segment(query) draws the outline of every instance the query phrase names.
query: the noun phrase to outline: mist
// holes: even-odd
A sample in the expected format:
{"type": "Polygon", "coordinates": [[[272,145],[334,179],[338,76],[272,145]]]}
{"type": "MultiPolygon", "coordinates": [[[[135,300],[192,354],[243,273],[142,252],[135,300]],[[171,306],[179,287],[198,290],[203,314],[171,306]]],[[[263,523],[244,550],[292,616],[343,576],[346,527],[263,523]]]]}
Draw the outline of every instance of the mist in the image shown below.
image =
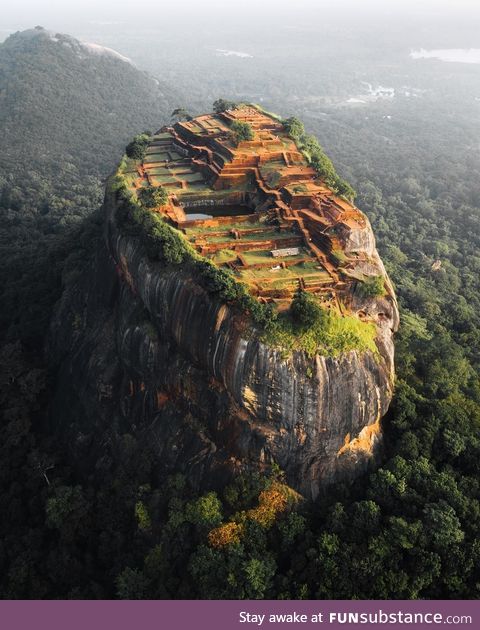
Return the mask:
{"type": "Polygon", "coordinates": [[[448,18],[452,26],[463,24],[466,28],[472,19],[480,19],[480,7],[475,0],[460,0],[454,3],[447,0],[423,0],[419,2],[412,0],[382,2],[378,0],[367,0],[363,2],[352,0],[299,0],[294,3],[284,0],[265,0],[261,3],[251,0],[244,0],[241,4],[227,3],[217,0],[190,0],[180,3],[160,2],[153,0],[146,0],[139,5],[130,2],[107,0],[83,0],[66,3],[59,0],[48,1],[21,0],[2,7],[1,33],[42,24],[49,28],[74,30],[91,25],[109,27],[128,24],[131,29],[142,29],[147,26],[167,29],[182,28],[187,24],[195,24],[202,27],[206,24],[217,23],[228,29],[234,23],[250,28],[260,19],[266,27],[271,24],[276,26],[286,19],[292,24],[311,23],[312,19],[317,22],[337,22],[338,26],[354,21],[362,23],[374,19],[377,24],[392,18],[410,20],[410,28],[416,29],[412,18],[427,23],[432,27],[448,18]]]}

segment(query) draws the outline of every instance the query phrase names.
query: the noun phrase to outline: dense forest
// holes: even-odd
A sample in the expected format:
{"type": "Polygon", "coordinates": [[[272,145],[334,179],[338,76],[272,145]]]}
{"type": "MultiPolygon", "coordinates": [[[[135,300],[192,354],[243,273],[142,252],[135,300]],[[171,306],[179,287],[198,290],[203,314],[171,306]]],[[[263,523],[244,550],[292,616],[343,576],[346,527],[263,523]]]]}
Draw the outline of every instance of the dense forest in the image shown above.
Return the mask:
{"type": "Polygon", "coordinates": [[[151,129],[167,120],[176,98],[175,92],[132,65],[113,56],[89,53],[76,39],[37,28],[11,35],[0,47],[0,125],[2,140],[0,156],[0,245],[2,249],[0,338],[15,340],[19,338],[38,347],[49,321],[50,309],[59,295],[61,270],[67,256],[78,247],[81,256],[82,244],[79,240],[79,227],[101,204],[105,179],[113,168],[127,140],[140,128],[151,129]]]}
{"type": "MultiPolygon", "coordinates": [[[[101,179],[112,166],[130,135],[150,125],[154,113],[160,125],[166,119],[166,105],[157,112],[141,110],[142,97],[119,135],[117,127],[102,127],[101,139],[91,118],[99,108],[88,109],[89,97],[85,89],[84,108],[76,109],[83,136],[97,158],[105,145],[109,153],[91,164],[84,144],[75,146],[75,129],[65,128],[70,145],[52,144],[56,166],[39,167],[44,138],[25,140],[25,121],[35,128],[35,100],[14,124],[20,135],[10,137],[9,146],[24,147],[35,157],[29,170],[27,154],[1,163],[2,345],[0,404],[2,409],[0,483],[0,594],[5,598],[476,598],[480,583],[480,384],[480,256],[480,165],[473,113],[452,114],[448,101],[426,100],[420,110],[407,100],[395,105],[370,105],[368,118],[355,109],[326,110],[324,118],[304,116],[309,130],[316,133],[341,172],[358,192],[357,203],[372,221],[381,255],[396,286],[403,322],[396,341],[397,385],[392,408],[384,421],[385,451],[381,466],[349,487],[336,487],[314,505],[299,501],[277,518],[256,519],[247,517],[284,479],[278,468],[269,477],[253,475],[240,477],[221,492],[194,493],[180,473],[166,478],[157,475],[154,448],[139,444],[134,432],[104,437],[105,451],[91,471],[68,459],[61,432],[49,426],[49,400],[56,376],[45,364],[43,350],[51,312],[63,286],[87,266],[101,235],[101,179]],[[243,535],[225,544],[213,544],[211,532],[222,523],[243,522],[243,535]]],[[[2,82],[12,65],[1,48],[2,82]]],[[[42,109],[58,100],[54,86],[42,109]]],[[[25,66],[21,76],[27,94],[30,77],[25,66]]],[[[124,68],[115,61],[115,82],[124,68]]],[[[131,103],[116,103],[125,112],[131,103]]],[[[283,106],[276,95],[271,106],[283,106]]]]}

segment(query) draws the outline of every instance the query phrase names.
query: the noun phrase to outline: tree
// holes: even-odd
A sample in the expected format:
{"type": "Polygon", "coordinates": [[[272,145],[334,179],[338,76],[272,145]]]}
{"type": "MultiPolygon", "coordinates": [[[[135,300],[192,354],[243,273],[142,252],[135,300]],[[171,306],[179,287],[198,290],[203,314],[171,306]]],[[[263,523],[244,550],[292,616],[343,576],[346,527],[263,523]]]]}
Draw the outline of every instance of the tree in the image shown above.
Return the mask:
{"type": "Polygon", "coordinates": [[[220,524],[222,517],[222,506],[215,492],[210,492],[202,497],[187,504],[186,509],[186,516],[189,521],[196,525],[214,527],[220,524]]]}
{"type": "Polygon", "coordinates": [[[461,524],[456,514],[455,510],[442,499],[437,503],[430,503],[426,505],[423,511],[426,525],[426,530],[431,537],[433,545],[437,548],[444,549],[461,542],[464,538],[464,533],[461,528],[461,524]]]}
{"type": "Polygon", "coordinates": [[[143,205],[148,208],[152,208],[165,205],[168,201],[168,193],[166,189],[162,186],[156,187],[150,185],[139,190],[138,196],[142,204],[143,205]]]}
{"type": "Polygon", "coordinates": [[[233,101],[231,101],[220,98],[213,102],[213,109],[216,113],[220,113],[237,108],[237,104],[233,101]]]}
{"type": "Polygon", "coordinates": [[[183,108],[177,108],[172,111],[171,118],[174,119],[178,119],[176,120],[181,121],[183,120],[188,121],[192,120],[192,116],[183,108]]]}
{"type": "Polygon", "coordinates": [[[302,122],[296,117],[293,116],[289,118],[282,121],[283,126],[284,126],[287,132],[295,141],[299,141],[305,133],[305,128],[302,122]]]}
{"type": "Polygon", "coordinates": [[[325,316],[325,314],[318,302],[312,295],[299,288],[295,294],[290,307],[290,311],[293,321],[301,328],[309,328],[320,322],[325,316]]]}
{"type": "Polygon", "coordinates": [[[121,572],[116,579],[117,593],[117,597],[120,599],[134,600],[141,599],[145,599],[147,595],[148,585],[148,581],[142,571],[128,567],[121,572]]]}
{"type": "Polygon", "coordinates": [[[260,559],[255,557],[248,560],[243,563],[243,569],[245,576],[245,594],[247,599],[263,599],[268,588],[269,588],[275,574],[275,562],[271,557],[267,556],[266,558],[260,559]]]}
{"type": "Polygon", "coordinates": [[[149,135],[145,134],[138,135],[127,145],[125,150],[127,157],[137,160],[141,160],[145,156],[145,152],[149,142],[149,135]]]}
{"type": "Polygon", "coordinates": [[[377,297],[381,296],[385,294],[384,277],[382,276],[371,276],[361,283],[357,285],[358,287],[358,291],[361,296],[366,298],[371,297],[377,297]]]}
{"type": "Polygon", "coordinates": [[[87,532],[86,521],[89,509],[89,505],[80,486],[60,486],[54,489],[53,495],[47,500],[46,507],[46,523],[49,528],[58,530],[65,539],[72,540],[80,534],[87,532]]]}
{"type": "Polygon", "coordinates": [[[139,529],[143,531],[150,529],[151,525],[151,521],[149,513],[147,508],[142,501],[138,501],[135,505],[135,517],[136,517],[139,529]]]}
{"type": "Polygon", "coordinates": [[[252,127],[249,123],[241,121],[234,121],[231,125],[231,129],[233,133],[236,144],[238,144],[243,141],[250,141],[254,139],[254,132],[252,127]]]}

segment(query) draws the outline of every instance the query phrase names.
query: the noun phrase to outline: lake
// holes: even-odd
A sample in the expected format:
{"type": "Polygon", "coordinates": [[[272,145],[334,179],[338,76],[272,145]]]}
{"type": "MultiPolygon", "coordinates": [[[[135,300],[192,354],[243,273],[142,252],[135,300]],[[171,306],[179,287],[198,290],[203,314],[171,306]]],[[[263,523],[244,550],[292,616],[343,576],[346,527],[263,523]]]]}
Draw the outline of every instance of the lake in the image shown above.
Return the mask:
{"type": "Polygon", "coordinates": [[[480,64],[480,48],[471,48],[469,49],[434,49],[430,50],[422,49],[410,52],[410,57],[414,59],[436,59],[447,62],[467,63],[480,64]]]}

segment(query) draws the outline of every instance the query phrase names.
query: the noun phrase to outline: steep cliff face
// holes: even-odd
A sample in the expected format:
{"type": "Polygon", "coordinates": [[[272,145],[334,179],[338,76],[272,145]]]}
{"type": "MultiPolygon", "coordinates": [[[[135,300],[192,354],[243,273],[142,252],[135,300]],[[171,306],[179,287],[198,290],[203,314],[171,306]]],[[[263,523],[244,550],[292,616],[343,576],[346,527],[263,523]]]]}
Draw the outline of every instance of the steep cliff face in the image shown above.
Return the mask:
{"type": "MultiPolygon", "coordinates": [[[[87,274],[67,289],[52,324],[51,357],[61,369],[54,413],[57,422],[65,424],[69,415],[72,439],[80,439],[82,421],[131,430],[156,444],[160,471],[182,470],[196,486],[220,486],[239,469],[261,469],[275,462],[286,472],[288,483],[308,497],[316,497],[322,487],[341,479],[352,478],[365,468],[381,441],[380,421],[391,401],[393,381],[393,333],[399,322],[393,291],[383,298],[367,299],[353,296],[354,307],[377,321],[378,355],[353,351],[336,358],[318,356],[311,358],[299,350],[287,357],[279,350],[264,344],[244,316],[212,298],[182,269],[161,267],[147,258],[138,238],[121,234],[116,223],[114,197],[106,195],[105,242],[87,274]]],[[[364,240],[379,265],[370,226],[364,240]]]]}

